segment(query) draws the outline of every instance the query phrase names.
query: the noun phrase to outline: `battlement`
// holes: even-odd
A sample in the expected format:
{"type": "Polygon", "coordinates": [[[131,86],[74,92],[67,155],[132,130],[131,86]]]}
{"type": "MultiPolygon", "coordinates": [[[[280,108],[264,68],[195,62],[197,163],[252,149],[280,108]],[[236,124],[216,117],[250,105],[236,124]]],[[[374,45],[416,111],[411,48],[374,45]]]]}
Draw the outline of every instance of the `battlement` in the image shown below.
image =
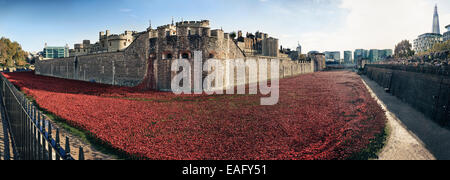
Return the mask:
{"type": "Polygon", "coordinates": [[[220,29],[213,29],[215,30],[211,30],[211,37],[215,37],[219,39],[223,39],[224,37],[224,31],[220,29]]]}
{"type": "Polygon", "coordinates": [[[111,40],[125,40],[131,37],[132,36],[134,35],[130,33],[131,34],[122,34],[116,35],[118,34],[111,35],[108,37],[110,41],[111,40]]]}
{"type": "Polygon", "coordinates": [[[127,38],[136,34],[137,34],[137,31],[133,31],[127,30],[123,33],[121,34],[110,34],[110,31],[108,30],[106,30],[106,35],[104,32],[100,32],[99,34],[100,38],[99,36],[100,41],[102,39],[107,39],[105,38],[112,39],[127,39],[127,38]]]}
{"type": "Polygon", "coordinates": [[[74,44],[74,48],[76,49],[80,49],[84,48],[84,44],[74,44]]]}
{"type": "Polygon", "coordinates": [[[175,26],[171,24],[167,24],[167,25],[158,26],[157,29],[166,29],[175,28],[175,26]]]}
{"type": "Polygon", "coordinates": [[[177,21],[176,26],[181,26],[198,27],[209,27],[210,23],[209,24],[209,20],[202,20],[200,21],[186,21],[178,22],[177,21]]]}

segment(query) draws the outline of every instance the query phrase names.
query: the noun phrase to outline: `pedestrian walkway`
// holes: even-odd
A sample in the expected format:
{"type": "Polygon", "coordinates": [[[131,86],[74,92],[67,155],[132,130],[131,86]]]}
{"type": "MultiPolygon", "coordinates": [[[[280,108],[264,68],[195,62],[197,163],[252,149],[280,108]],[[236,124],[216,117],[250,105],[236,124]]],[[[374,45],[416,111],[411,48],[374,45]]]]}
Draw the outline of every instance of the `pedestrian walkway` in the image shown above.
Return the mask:
{"type": "Polygon", "coordinates": [[[11,154],[10,151],[12,149],[11,146],[8,133],[7,126],[8,126],[4,118],[5,115],[2,103],[0,97],[0,160],[12,160],[11,154]]]}
{"type": "Polygon", "coordinates": [[[0,160],[4,160],[5,158],[5,140],[6,142],[4,131],[3,124],[3,120],[0,114],[0,160]]]}
{"type": "Polygon", "coordinates": [[[379,102],[387,112],[388,126],[391,132],[386,145],[382,152],[379,154],[381,160],[420,160],[427,159],[450,160],[450,138],[450,130],[441,127],[423,114],[419,112],[409,105],[392,95],[383,91],[385,90],[375,82],[364,76],[362,78],[379,102]]]}

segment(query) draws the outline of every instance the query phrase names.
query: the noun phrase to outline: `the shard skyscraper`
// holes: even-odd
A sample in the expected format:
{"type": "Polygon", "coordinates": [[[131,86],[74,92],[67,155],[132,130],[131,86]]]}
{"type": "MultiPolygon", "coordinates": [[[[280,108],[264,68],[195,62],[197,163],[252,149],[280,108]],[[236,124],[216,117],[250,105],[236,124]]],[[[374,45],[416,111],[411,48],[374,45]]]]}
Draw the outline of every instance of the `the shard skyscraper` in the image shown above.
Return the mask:
{"type": "Polygon", "coordinates": [[[433,28],[432,33],[439,34],[440,34],[439,18],[437,6],[436,4],[435,9],[433,21],[433,28]]]}

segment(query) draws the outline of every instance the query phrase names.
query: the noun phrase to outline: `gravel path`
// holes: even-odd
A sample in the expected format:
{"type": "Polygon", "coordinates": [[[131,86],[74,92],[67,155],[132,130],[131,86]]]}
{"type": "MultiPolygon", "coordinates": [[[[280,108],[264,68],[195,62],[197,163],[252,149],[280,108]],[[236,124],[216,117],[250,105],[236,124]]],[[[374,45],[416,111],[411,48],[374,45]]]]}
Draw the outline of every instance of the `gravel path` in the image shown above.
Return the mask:
{"type": "MultiPolygon", "coordinates": [[[[424,143],[412,132],[401,122],[408,119],[417,120],[425,117],[417,115],[419,113],[411,107],[393,96],[387,93],[375,82],[364,76],[362,76],[363,81],[369,91],[386,112],[386,115],[388,120],[387,125],[389,129],[389,136],[385,146],[379,155],[379,160],[434,160],[436,159],[433,154],[429,151],[424,143]],[[402,111],[407,113],[401,113],[391,110],[397,108],[402,109],[402,111]]],[[[427,123],[433,123],[429,119],[427,123]]]]}

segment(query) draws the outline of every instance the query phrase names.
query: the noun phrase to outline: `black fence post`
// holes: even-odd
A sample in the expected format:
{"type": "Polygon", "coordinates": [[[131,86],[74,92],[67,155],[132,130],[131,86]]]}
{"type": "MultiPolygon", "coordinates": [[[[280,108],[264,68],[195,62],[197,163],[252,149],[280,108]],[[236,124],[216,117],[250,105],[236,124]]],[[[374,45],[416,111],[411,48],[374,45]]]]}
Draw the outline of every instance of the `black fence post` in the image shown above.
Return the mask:
{"type": "Polygon", "coordinates": [[[52,128],[51,124],[49,120],[46,120],[46,121],[48,124],[48,138],[47,136],[48,142],[47,141],[48,145],[48,150],[49,160],[52,160],[53,159],[52,152],[52,143],[51,145],[52,141],[51,143],[52,135],[52,128]]]}
{"type": "Polygon", "coordinates": [[[36,142],[37,148],[37,159],[39,160],[43,160],[42,156],[41,139],[41,129],[42,127],[40,123],[40,113],[37,113],[36,123],[38,132],[37,135],[37,144],[36,142]]]}
{"type": "Polygon", "coordinates": [[[45,139],[46,128],[43,116],[41,114],[40,119],[41,123],[42,139],[42,145],[41,143],[42,151],[42,160],[48,159],[46,157],[46,137],[45,139]]]}
{"type": "Polygon", "coordinates": [[[78,160],[85,160],[83,148],[80,146],[79,149],[79,156],[78,160]]]}
{"type": "Polygon", "coordinates": [[[65,144],[65,148],[66,154],[65,155],[66,157],[70,156],[71,149],[70,148],[70,144],[69,137],[66,136],[65,144]]]}
{"type": "Polygon", "coordinates": [[[59,134],[59,130],[57,127],[55,136],[55,140],[56,154],[55,152],[56,156],[56,160],[60,160],[59,151],[60,153],[60,139],[59,134]]]}

